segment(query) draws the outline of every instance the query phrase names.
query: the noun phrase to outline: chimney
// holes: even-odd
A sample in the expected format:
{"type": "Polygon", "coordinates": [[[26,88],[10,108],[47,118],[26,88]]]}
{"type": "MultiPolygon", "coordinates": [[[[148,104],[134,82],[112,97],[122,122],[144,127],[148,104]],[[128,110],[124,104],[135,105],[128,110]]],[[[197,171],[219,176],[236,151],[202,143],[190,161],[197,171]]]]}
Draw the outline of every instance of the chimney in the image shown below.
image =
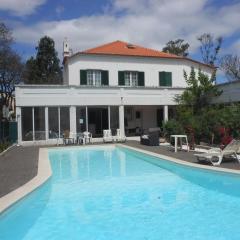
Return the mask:
{"type": "Polygon", "coordinates": [[[63,42],[63,58],[71,56],[70,55],[70,50],[69,45],[66,37],[63,42]]]}

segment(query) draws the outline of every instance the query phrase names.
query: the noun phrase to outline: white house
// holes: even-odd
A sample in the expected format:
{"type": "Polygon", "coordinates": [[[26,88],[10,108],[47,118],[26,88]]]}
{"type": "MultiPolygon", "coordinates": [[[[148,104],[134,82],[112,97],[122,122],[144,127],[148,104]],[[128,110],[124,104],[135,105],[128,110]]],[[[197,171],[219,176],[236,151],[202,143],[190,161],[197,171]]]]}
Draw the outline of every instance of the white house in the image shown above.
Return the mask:
{"type": "Polygon", "coordinates": [[[174,97],[182,93],[186,85],[183,75],[183,70],[190,72],[191,65],[197,69],[201,68],[204,73],[211,74],[214,68],[194,60],[138,46],[120,41],[117,41],[74,54],[70,54],[68,44],[65,40],[63,48],[64,52],[64,85],[17,85],[16,90],[16,110],[18,125],[18,140],[20,145],[27,142],[48,143],[56,143],[56,138],[60,138],[65,130],[69,130],[74,133],[82,132],[86,130],[92,133],[95,138],[102,137],[103,129],[120,129],[122,135],[133,136],[138,134],[144,129],[159,126],[171,116],[175,105],[174,97]]]}

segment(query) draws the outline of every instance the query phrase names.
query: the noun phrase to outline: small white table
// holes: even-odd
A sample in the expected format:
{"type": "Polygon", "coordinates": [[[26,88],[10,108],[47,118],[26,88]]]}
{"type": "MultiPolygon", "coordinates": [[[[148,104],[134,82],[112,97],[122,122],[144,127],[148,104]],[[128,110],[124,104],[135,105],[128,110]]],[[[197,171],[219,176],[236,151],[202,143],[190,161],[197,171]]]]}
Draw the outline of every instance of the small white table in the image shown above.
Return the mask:
{"type": "Polygon", "coordinates": [[[170,138],[174,138],[175,140],[175,152],[177,152],[177,147],[178,137],[180,141],[180,144],[182,150],[182,139],[185,139],[186,140],[187,148],[188,153],[189,151],[189,147],[188,142],[187,135],[171,135],[170,138]]]}

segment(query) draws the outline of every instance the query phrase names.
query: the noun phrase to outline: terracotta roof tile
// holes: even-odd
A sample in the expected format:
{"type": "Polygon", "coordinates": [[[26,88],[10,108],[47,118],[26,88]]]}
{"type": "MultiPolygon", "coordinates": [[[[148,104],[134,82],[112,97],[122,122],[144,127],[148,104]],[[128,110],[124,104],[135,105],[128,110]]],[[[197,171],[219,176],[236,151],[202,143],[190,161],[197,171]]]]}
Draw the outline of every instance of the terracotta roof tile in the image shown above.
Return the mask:
{"type": "Polygon", "coordinates": [[[98,47],[89,49],[82,52],[80,53],[91,54],[95,54],[114,55],[133,56],[153,57],[168,58],[180,58],[182,57],[172,54],[166,53],[159,51],[147,48],[146,48],[132,44],[121,41],[115,41],[110,43],[109,43],[98,47]]]}
{"type": "MultiPolygon", "coordinates": [[[[99,46],[94,48],[88,49],[84,51],[73,54],[70,58],[79,55],[91,54],[96,55],[108,55],[127,56],[131,56],[148,57],[163,58],[174,59],[178,59],[185,60],[199,64],[213,69],[216,67],[212,66],[211,66],[192,59],[172,54],[167,53],[152,49],[143,47],[129,43],[117,40],[113,42],[102,45],[99,46]]],[[[66,61],[68,57],[67,56],[65,60],[64,58],[64,64],[66,61]]]]}

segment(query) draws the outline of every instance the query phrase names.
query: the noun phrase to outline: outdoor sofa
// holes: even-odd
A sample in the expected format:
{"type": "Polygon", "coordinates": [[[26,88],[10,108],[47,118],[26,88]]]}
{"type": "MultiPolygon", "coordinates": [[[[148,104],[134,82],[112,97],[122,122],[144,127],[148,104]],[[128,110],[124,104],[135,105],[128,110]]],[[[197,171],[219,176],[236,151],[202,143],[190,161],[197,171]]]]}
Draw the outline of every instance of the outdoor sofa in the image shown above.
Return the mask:
{"type": "Polygon", "coordinates": [[[151,131],[151,130],[147,133],[149,134],[145,134],[140,137],[140,143],[144,145],[153,146],[159,146],[159,140],[160,134],[160,130],[154,129],[156,130],[151,131]]]}

